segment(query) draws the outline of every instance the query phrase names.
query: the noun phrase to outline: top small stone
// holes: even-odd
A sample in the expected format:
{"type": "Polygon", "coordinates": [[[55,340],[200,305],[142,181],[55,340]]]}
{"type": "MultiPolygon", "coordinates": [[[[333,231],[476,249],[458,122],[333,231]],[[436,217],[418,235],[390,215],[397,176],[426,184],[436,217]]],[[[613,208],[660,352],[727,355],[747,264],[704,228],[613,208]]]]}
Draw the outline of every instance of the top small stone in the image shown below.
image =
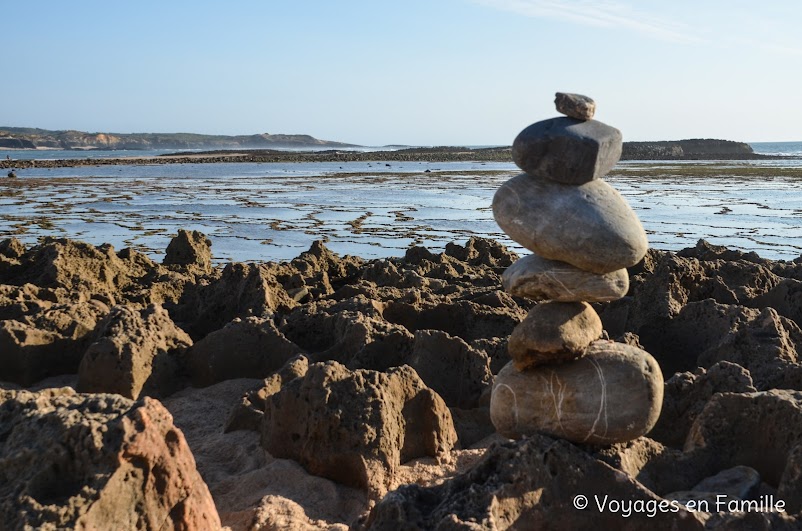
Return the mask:
{"type": "Polygon", "coordinates": [[[596,104],[594,100],[584,95],[558,92],[556,94],[555,103],[557,111],[567,116],[580,120],[591,120],[595,113],[596,104]]]}

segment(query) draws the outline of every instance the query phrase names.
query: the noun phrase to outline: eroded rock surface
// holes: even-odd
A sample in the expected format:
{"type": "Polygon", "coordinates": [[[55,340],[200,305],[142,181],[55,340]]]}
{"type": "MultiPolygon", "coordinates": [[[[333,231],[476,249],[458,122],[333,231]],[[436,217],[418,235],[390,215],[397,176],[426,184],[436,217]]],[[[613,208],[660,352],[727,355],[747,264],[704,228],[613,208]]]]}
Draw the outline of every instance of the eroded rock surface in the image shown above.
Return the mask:
{"type": "Polygon", "coordinates": [[[662,500],[631,477],[594,458],[569,442],[536,434],[519,442],[509,442],[493,446],[478,464],[467,472],[434,487],[404,486],[389,494],[372,511],[366,528],[372,530],[491,529],[626,529],[702,530],[704,526],[702,515],[681,509],[676,512],[657,513],[653,518],[644,513],[633,513],[628,519],[612,511],[599,511],[593,504],[580,511],[573,506],[574,497],[579,493],[588,497],[588,504],[596,503],[595,497],[658,503],[662,500]]]}
{"type": "Polygon", "coordinates": [[[0,519],[8,528],[53,529],[220,529],[220,521],[209,490],[196,470],[195,461],[181,431],[174,426],[170,415],[159,402],[148,398],[134,402],[118,395],[100,394],[77,394],[69,388],[34,393],[23,391],[0,391],[0,519]]]}
{"type": "Polygon", "coordinates": [[[150,306],[140,312],[125,306],[116,306],[109,314],[99,328],[98,337],[88,348],[81,362],[79,373],[78,388],[81,392],[96,393],[116,393],[134,400],[141,395],[164,396],[183,388],[182,373],[185,351],[193,343],[188,335],[174,324],[165,310],[158,306],[150,306]]]}
{"type": "Polygon", "coordinates": [[[312,473],[333,479],[344,484],[368,490],[372,495],[383,494],[401,463],[420,456],[446,457],[456,441],[451,415],[441,398],[425,386],[412,368],[406,366],[392,369],[385,373],[364,370],[350,371],[335,361],[311,365],[304,377],[294,379],[268,398],[263,423],[262,444],[273,456],[294,458],[312,473]]]}
{"type": "Polygon", "coordinates": [[[264,378],[276,371],[287,361],[296,355],[302,353],[302,349],[290,341],[279,332],[272,320],[264,318],[250,317],[243,319],[237,318],[222,328],[211,333],[190,348],[186,354],[186,362],[193,385],[202,386],[230,379],[241,378],[264,378]]]}
{"type": "Polygon", "coordinates": [[[171,240],[166,250],[166,254],[163,263],[166,265],[176,265],[195,266],[206,272],[211,271],[211,240],[198,231],[189,231],[180,229],[177,236],[171,240]]]}
{"type": "MultiPolygon", "coordinates": [[[[343,374],[372,373],[377,381],[391,380],[392,367],[414,365],[420,383],[444,400],[425,411],[450,412],[460,448],[403,463],[409,453],[379,450],[357,437],[351,441],[379,467],[357,475],[373,485],[372,496],[389,489],[385,503],[400,503],[400,514],[378,508],[371,525],[453,528],[525,527],[533,513],[547,530],[550,522],[574,522],[579,526],[601,526],[598,511],[582,515],[560,502],[549,507],[565,477],[587,473],[600,492],[642,492],[647,489],[659,498],[695,488],[703,481],[733,467],[747,466],[757,470],[762,483],[746,497],[772,494],[788,502],[788,514],[737,514],[701,515],[710,529],[798,529],[802,495],[802,441],[798,441],[798,391],[802,389],[798,293],[802,262],[779,262],[701,242],[677,254],[650,249],[641,262],[627,269],[631,288],[621,300],[593,303],[608,337],[651,352],[660,362],[666,379],[662,416],[649,434],[627,443],[586,446],[537,437],[542,459],[536,483],[525,483],[526,467],[511,452],[498,457],[485,436],[494,430],[489,418],[491,378],[510,362],[507,339],[534,304],[501,290],[501,276],[518,257],[494,241],[475,238],[440,253],[418,247],[397,258],[369,261],[335,255],[318,242],[293,262],[215,266],[206,272],[195,266],[158,264],[138,252],[48,238],[28,249],[12,240],[0,241],[0,345],[0,392],[26,387],[45,396],[55,386],[76,385],[81,359],[115,314],[128,349],[147,342],[190,336],[200,346],[205,389],[187,387],[193,366],[184,355],[172,356],[167,384],[156,386],[186,437],[225,524],[235,530],[284,527],[334,529],[360,526],[360,515],[369,509],[368,492],[309,473],[308,464],[270,455],[259,442],[267,403],[300,384],[308,366],[334,359],[343,366],[343,374]],[[160,306],[168,319],[146,319],[150,305],[160,306]],[[484,453],[497,464],[485,469],[475,463],[484,453]],[[471,474],[470,479],[449,480],[458,469],[471,474]],[[421,484],[393,491],[404,481],[421,484]]],[[[387,399],[394,406],[368,406],[381,388],[384,399],[398,395],[381,386],[353,386],[354,394],[339,392],[339,384],[315,388],[349,399],[314,401],[332,408],[315,419],[349,418],[359,426],[401,426],[400,399],[387,399]],[[356,404],[370,412],[395,412],[393,417],[374,423],[373,414],[359,417],[356,404]]],[[[115,433],[131,402],[117,396],[98,394],[56,407],[39,397],[36,408],[96,419],[92,433],[115,433]]],[[[41,435],[41,431],[26,431],[26,442],[48,457],[59,440],[77,441],[74,436],[41,435]]],[[[101,475],[78,476],[70,492],[93,497],[101,475]]],[[[58,494],[63,486],[44,473],[30,486],[58,494]]],[[[603,515],[611,528],[641,528],[641,521],[603,515]]],[[[113,497],[132,515],[142,507],[113,497]]],[[[676,524],[648,521],[656,529],[676,524]]],[[[80,454],[64,462],[85,463],[80,454]]],[[[12,402],[3,398],[0,416],[12,402]]],[[[73,474],[66,463],[58,474],[73,474]]],[[[438,433],[451,433],[446,421],[438,433]]]]}

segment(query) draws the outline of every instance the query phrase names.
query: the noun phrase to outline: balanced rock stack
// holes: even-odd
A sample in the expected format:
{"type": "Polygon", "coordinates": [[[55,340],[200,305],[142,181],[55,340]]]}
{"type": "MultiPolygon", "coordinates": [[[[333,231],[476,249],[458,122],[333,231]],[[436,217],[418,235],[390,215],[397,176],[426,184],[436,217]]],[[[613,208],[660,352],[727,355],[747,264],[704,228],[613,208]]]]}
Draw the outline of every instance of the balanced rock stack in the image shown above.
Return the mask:
{"type": "Polygon", "coordinates": [[[513,160],[524,172],[501,185],[493,200],[493,213],[498,224],[511,238],[534,253],[519,259],[504,272],[502,279],[506,292],[539,301],[513,332],[507,345],[512,360],[496,375],[491,400],[491,419],[498,432],[511,438],[541,432],[579,443],[606,444],[628,441],[647,433],[658,419],[662,403],[663,379],[658,363],[650,354],[631,345],[602,340],[602,322],[589,302],[611,301],[625,296],[630,284],[626,268],[637,264],[647,252],[647,237],[635,213],[615,190],[601,179],[616,165],[622,150],[621,131],[592,119],[595,109],[594,101],[582,95],[557,93],[557,110],[567,116],[538,122],[524,129],[513,142],[513,160]]]}

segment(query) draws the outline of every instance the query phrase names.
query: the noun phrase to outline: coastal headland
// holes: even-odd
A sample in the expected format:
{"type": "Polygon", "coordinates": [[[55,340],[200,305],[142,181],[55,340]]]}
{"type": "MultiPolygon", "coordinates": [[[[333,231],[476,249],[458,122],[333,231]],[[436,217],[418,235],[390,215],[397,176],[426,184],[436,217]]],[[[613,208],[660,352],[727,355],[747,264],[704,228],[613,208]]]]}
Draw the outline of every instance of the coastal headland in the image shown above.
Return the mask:
{"type": "Polygon", "coordinates": [[[110,133],[106,132],[94,133],[72,130],[57,131],[34,128],[0,126],[0,149],[19,149],[100,150],[206,149],[219,148],[257,148],[280,147],[284,148],[315,147],[357,147],[353,144],[318,139],[304,134],[271,134],[267,133],[246,135],[217,135],[186,133],[110,133]]]}

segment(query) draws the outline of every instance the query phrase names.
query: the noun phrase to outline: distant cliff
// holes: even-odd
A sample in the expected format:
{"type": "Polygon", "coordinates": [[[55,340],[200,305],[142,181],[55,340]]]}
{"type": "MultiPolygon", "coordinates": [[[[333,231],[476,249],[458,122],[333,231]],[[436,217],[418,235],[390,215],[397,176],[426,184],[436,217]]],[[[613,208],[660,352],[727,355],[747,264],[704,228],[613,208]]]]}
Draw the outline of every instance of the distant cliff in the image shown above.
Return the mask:
{"type": "Polygon", "coordinates": [[[58,131],[30,128],[0,127],[0,148],[11,148],[24,149],[47,148],[70,150],[90,150],[95,149],[114,150],[185,149],[227,149],[250,148],[300,148],[323,147],[334,148],[355,146],[352,144],[320,140],[308,135],[264,134],[230,136],[183,133],[141,133],[127,134],[105,133],[90,133],[72,130],[58,131]]]}
{"type": "Polygon", "coordinates": [[[752,147],[745,143],[725,140],[705,139],[692,139],[688,140],[643,142],[624,142],[621,160],[686,160],[709,159],[742,159],[763,158],[754,153],[752,147]]]}

